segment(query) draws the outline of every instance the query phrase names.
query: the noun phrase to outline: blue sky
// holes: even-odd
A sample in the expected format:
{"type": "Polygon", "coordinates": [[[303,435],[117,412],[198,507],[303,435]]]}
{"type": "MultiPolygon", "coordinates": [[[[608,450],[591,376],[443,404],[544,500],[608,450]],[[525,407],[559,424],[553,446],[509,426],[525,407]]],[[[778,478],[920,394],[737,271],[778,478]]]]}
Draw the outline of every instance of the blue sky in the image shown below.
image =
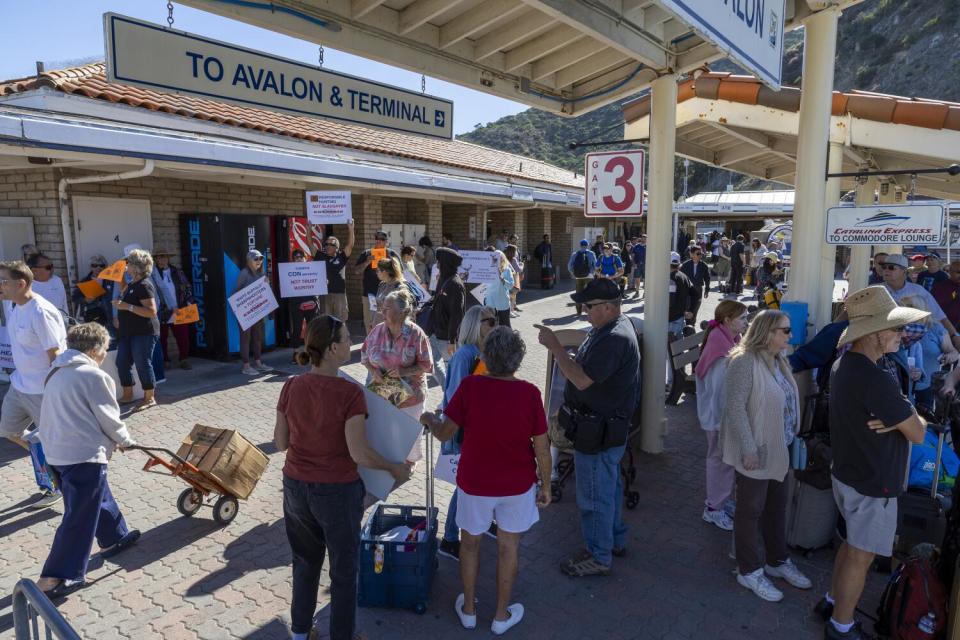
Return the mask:
{"type": "MultiPolygon", "coordinates": [[[[0,58],[0,80],[34,75],[36,60],[44,61],[48,70],[84,59],[103,59],[103,13],[110,11],[162,24],[166,21],[165,1],[159,0],[7,0],[4,4],[2,38],[3,54],[0,58]]],[[[176,28],[316,65],[318,49],[316,45],[174,3],[176,28]]],[[[524,105],[427,77],[427,93],[454,100],[454,133],[459,134],[472,130],[477,123],[485,124],[501,117],[525,110],[524,105]]],[[[420,75],[325,47],[325,67],[412,90],[420,90],[420,75]]]]}

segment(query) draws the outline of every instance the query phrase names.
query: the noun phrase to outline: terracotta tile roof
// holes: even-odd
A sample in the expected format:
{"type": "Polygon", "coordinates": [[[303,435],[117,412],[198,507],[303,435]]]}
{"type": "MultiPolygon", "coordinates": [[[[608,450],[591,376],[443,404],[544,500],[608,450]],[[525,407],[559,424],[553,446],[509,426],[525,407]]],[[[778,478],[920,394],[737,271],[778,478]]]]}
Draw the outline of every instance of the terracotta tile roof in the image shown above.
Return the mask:
{"type": "MultiPolygon", "coordinates": [[[[947,129],[960,131],[960,104],[921,98],[910,98],[863,91],[841,92],[834,91],[831,110],[834,115],[850,114],[854,117],[881,122],[908,125],[933,129],[947,129]]],[[[697,97],[712,100],[724,100],[750,105],[758,105],[786,111],[799,112],[801,89],[796,87],[784,87],[777,93],[761,83],[757,77],[710,72],[681,83],[678,89],[678,103],[697,97]]],[[[624,120],[629,123],[644,117],[650,113],[649,95],[623,105],[624,120]]]]}
{"type": "Polygon", "coordinates": [[[104,63],[95,63],[77,67],[45,72],[39,76],[0,82],[0,97],[47,87],[71,94],[243,128],[329,145],[388,155],[487,173],[567,186],[583,187],[583,180],[571,172],[537,160],[458,140],[444,140],[372,128],[330,120],[282,113],[189,96],[164,93],[131,86],[107,83],[104,63]]]}

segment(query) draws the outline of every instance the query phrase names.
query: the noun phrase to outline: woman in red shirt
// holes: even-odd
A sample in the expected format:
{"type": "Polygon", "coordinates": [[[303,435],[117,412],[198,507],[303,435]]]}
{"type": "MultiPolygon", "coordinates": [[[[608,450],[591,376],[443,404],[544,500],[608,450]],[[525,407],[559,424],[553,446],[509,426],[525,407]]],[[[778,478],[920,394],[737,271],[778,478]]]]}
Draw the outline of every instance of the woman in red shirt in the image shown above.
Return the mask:
{"type": "Polygon", "coordinates": [[[293,557],[293,592],[291,608],[291,631],[295,640],[306,640],[313,624],[320,578],[325,552],[329,551],[331,588],[330,638],[334,640],[354,640],[356,618],[355,612],[360,531],[365,491],[356,466],[386,470],[400,483],[410,478],[409,465],[389,463],[370,447],[365,435],[366,406],[362,387],[337,375],[339,367],[350,360],[350,336],[342,320],[326,315],[314,319],[307,326],[304,351],[297,354],[299,364],[311,364],[310,372],[287,379],[281,392],[277,407],[274,441],[278,449],[287,452],[283,472],[283,501],[285,526],[293,557]]]}
{"type": "Polygon", "coordinates": [[[509,604],[513,584],[516,579],[520,536],[539,520],[537,508],[544,508],[551,503],[550,482],[551,464],[545,412],[538,387],[514,377],[525,354],[525,345],[518,332],[502,326],[490,332],[484,341],[482,359],[488,371],[485,376],[473,375],[465,378],[445,409],[442,422],[435,414],[424,414],[420,420],[441,441],[450,440],[460,428],[464,432],[457,475],[457,525],[461,530],[460,563],[464,592],[455,600],[455,610],[463,626],[469,630],[476,627],[475,587],[479,563],[479,548],[481,537],[495,520],[498,526],[497,607],[491,629],[498,636],[521,621],[524,610],[521,603],[509,604]],[[504,414],[503,407],[510,407],[510,413],[504,414]]]}

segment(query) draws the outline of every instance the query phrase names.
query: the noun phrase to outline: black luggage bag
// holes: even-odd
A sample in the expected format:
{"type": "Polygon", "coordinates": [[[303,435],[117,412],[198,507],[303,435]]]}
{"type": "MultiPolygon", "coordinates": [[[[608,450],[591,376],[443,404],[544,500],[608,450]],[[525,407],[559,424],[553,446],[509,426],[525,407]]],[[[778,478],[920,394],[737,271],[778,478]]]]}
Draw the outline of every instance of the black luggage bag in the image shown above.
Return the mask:
{"type": "Polygon", "coordinates": [[[938,435],[937,454],[931,489],[910,488],[898,498],[898,518],[897,537],[895,548],[896,553],[909,554],[915,545],[922,543],[930,543],[940,548],[944,539],[947,523],[946,513],[938,493],[938,488],[942,462],[942,453],[947,425],[929,421],[928,427],[938,435]]]}

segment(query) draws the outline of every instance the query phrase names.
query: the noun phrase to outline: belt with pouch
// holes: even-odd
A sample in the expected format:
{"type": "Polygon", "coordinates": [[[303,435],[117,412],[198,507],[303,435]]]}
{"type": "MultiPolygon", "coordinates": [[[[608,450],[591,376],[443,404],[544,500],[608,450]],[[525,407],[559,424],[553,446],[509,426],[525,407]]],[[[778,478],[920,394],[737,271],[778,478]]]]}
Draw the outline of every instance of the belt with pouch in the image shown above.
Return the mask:
{"type": "Polygon", "coordinates": [[[607,449],[625,445],[629,429],[629,419],[624,416],[603,416],[595,412],[575,408],[563,403],[558,412],[558,422],[563,429],[566,436],[573,444],[576,451],[586,454],[597,454],[607,449]]]}

